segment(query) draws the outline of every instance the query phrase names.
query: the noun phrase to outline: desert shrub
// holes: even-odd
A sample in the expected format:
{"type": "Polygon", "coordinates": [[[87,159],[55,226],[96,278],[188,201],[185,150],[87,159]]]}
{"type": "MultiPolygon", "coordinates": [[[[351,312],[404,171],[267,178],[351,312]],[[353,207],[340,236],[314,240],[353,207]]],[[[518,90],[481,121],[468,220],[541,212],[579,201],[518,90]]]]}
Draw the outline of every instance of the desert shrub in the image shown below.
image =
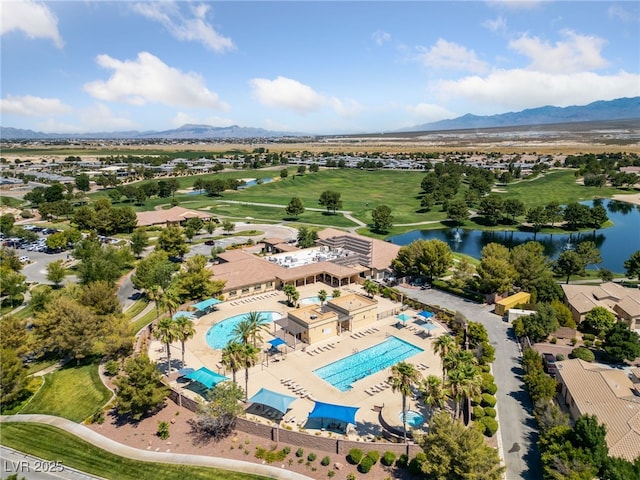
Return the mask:
{"type": "Polygon", "coordinates": [[[475,406],[473,407],[472,416],[474,420],[477,420],[485,415],[485,411],[483,407],[479,406],[475,406]]]}
{"type": "Polygon", "coordinates": [[[591,348],[593,345],[593,341],[589,340],[584,340],[583,345],[584,343],[584,347],[589,348],[591,348]]]}
{"type": "Polygon", "coordinates": [[[363,457],[363,451],[357,448],[354,448],[349,451],[349,461],[354,464],[359,464],[363,457]]]}
{"type": "Polygon", "coordinates": [[[365,456],[361,461],[358,467],[358,470],[362,473],[368,473],[371,469],[374,464],[373,460],[369,457],[365,456]]]}
{"type": "Polygon", "coordinates": [[[578,343],[578,339],[575,337],[573,337],[570,341],[571,345],[574,346],[578,343]]]}
{"type": "Polygon", "coordinates": [[[311,462],[316,460],[317,456],[316,454],[312,452],[312,453],[309,454],[307,458],[309,462],[310,460],[311,462]]]}
{"type": "Polygon", "coordinates": [[[380,457],[380,455],[378,451],[369,451],[366,456],[373,460],[374,465],[376,463],[377,463],[380,457]]]}
{"type": "Polygon", "coordinates": [[[399,468],[403,468],[407,467],[408,463],[408,455],[406,454],[401,454],[396,462],[396,464],[399,468]]]}
{"type": "Polygon", "coordinates": [[[289,446],[287,446],[283,448],[283,452],[287,455],[290,453],[291,449],[289,446]]]}
{"type": "Polygon", "coordinates": [[[273,448],[270,450],[258,446],[256,449],[255,457],[264,460],[268,463],[272,463],[275,461],[281,462],[286,458],[287,454],[284,449],[280,450],[276,450],[273,448]]]}
{"type": "Polygon", "coordinates": [[[335,471],[334,470],[330,470],[329,472],[328,470],[327,476],[331,478],[332,477],[335,475],[335,471]]]}
{"type": "Polygon", "coordinates": [[[412,474],[417,475],[421,474],[423,465],[427,460],[426,454],[423,452],[419,452],[409,463],[409,470],[412,474]]]}
{"type": "Polygon", "coordinates": [[[595,360],[595,356],[593,352],[586,348],[582,347],[578,347],[573,349],[569,356],[572,358],[577,358],[587,362],[592,362],[595,360]]]}
{"type": "Polygon", "coordinates": [[[392,466],[396,458],[396,454],[395,453],[390,451],[385,451],[382,458],[381,463],[386,466],[392,466]]]}
{"type": "Polygon", "coordinates": [[[103,424],[105,420],[104,410],[99,410],[92,415],[90,421],[95,424],[103,424]]]}
{"type": "Polygon", "coordinates": [[[498,422],[494,418],[487,416],[480,418],[479,423],[484,426],[484,435],[491,437],[497,432],[498,428],[498,422]]]}
{"type": "Polygon", "coordinates": [[[349,473],[346,478],[346,480],[355,480],[356,478],[355,474],[353,473],[349,473]]]}
{"type": "Polygon", "coordinates": [[[169,423],[165,421],[163,421],[158,423],[157,434],[157,435],[160,439],[165,440],[170,437],[169,428],[169,423]]]}
{"type": "Polygon", "coordinates": [[[483,407],[487,406],[491,407],[495,407],[496,402],[496,398],[494,396],[487,393],[483,393],[482,395],[482,399],[481,404],[483,407]]]}
{"type": "Polygon", "coordinates": [[[304,450],[302,448],[298,448],[300,449],[297,449],[296,454],[295,452],[296,457],[302,457],[304,454],[304,450]]]}
{"type": "Polygon", "coordinates": [[[595,339],[595,335],[591,333],[584,333],[583,336],[583,340],[588,340],[593,342],[595,339]]]}
{"type": "Polygon", "coordinates": [[[324,456],[326,457],[323,457],[320,463],[321,463],[321,465],[325,466],[329,465],[331,461],[329,457],[328,456],[324,456]]]}
{"type": "Polygon", "coordinates": [[[560,354],[556,355],[556,357],[557,361],[561,361],[565,360],[565,356],[563,354],[560,354]]]}
{"type": "Polygon", "coordinates": [[[552,337],[550,341],[551,344],[557,344],[557,339],[556,337],[552,337]]]}
{"type": "Polygon", "coordinates": [[[495,418],[497,414],[495,408],[491,407],[484,407],[483,412],[484,410],[484,416],[489,416],[487,417],[495,418]]]}
{"type": "Polygon", "coordinates": [[[490,371],[490,365],[481,365],[480,368],[483,373],[489,373],[490,371]]]}

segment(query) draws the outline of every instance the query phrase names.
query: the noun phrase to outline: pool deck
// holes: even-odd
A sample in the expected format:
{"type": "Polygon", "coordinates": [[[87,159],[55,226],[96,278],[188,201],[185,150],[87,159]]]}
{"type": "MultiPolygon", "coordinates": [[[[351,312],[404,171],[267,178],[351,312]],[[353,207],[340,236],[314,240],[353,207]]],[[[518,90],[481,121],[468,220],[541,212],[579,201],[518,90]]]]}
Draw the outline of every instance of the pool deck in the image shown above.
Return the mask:
{"type": "MultiPolygon", "coordinates": [[[[394,315],[371,324],[362,331],[346,332],[310,346],[298,342],[294,349],[290,340],[286,347],[280,347],[281,353],[269,358],[268,365],[265,357],[262,362],[249,370],[249,398],[262,387],[299,398],[291,404],[280,425],[286,425],[290,428],[317,432],[304,423],[314,406],[314,399],[322,402],[361,407],[356,415],[357,425],[349,431],[349,438],[368,438],[381,434],[382,430],[378,418],[380,407],[385,406],[385,420],[391,425],[401,428],[400,414],[402,402],[401,395],[387,387],[371,391],[372,387],[383,385],[390,375],[390,367],[354,383],[351,390],[342,392],[312,373],[316,369],[383,341],[390,335],[396,336],[424,350],[404,361],[415,365],[423,376],[432,375],[442,376],[440,357],[432,351],[432,340],[447,332],[440,325],[427,336],[421,327],[414,324],[415,311],[409,309],[403,312],[413,318],[404,325],[394,315]],[[288,380],[297,387],[284,385],[283,380],[288,380]]],[[[211,349],[206,342],[205,336],[212,324],[232,316],[253,311],[280,311],[284,317],[291,308],[285,305],[286,295],[278,291],[259,295],[243,303],[224,302],[216,306],[217,310],[196,320],[195,337],[186,342],[185,366],[196,369],[205,366],[217,372],[231,376],[220,365],[221,351],[211,349]]],[[[153,339],[148,354],[160,362],[160,368],[165,371],[166,356],[162,344],[153,339]]],[[[298,288],[301,298],[315,296],[319,290],[329,288],[323,283],[298,288]]],[[[379,313],[401,308],[401,304],[376,296],[379,313]]],[[[177,341],[171,348],[173,368],[180,368],[181,346],[177,341]]],[[[274,323],[263,337],[264,342],[263,351],[269,346],[266,342],[278,335],[279,327],[274,323]]],[[[366,295],[360,286],[353,285],[342,289],[343,295],[354,292],[366,295]]],[[[266,423],[273,423],[271,419],[252,413],[247,413],[249,418],[266,423]]],[[[410,397],[407,407],[425,414],[418,403],[410,397]]],[[[237,381],[244,389],[244,370],[237,372],[237,381]]],[[[183,388],[185,396],[197,396],[192,391],[183,388]]],[[[179,387],[183,385],[173,381],[172,385],[179,387]]],[[[321,430],[320,434],[329,434],[321,430]]]]}

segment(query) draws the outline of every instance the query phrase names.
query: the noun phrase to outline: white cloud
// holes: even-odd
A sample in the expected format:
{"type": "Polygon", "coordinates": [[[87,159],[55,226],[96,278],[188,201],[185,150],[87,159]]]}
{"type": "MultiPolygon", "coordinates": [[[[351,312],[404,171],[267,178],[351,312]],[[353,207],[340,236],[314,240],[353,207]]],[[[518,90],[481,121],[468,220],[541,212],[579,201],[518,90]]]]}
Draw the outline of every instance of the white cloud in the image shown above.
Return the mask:
{"type": "Polygon", "coordinates": [[[69,112],[72,108],[62,103],[59,99],[51,98],[45,98],[28,95],[22,96],[15,96],[9,95],[4,99],[0,99],[0,111],[5,115],[38,116],[44,116],[62,114],[69,112]]]}
{"type": "Polygon", "coordinates": [[[606,66],[607,62],[600,53],[605,41],[599,37],[581,35],[569,30],[560,32],[564,40],[556,42],[554,46],[536,37],[531,37],[525,34],[518,39],[514,40],[509,43],[510,48],[530,58],[532,62],[528,68],[540,72],[569,73],[599,69],[606,66]]]}
{"type": "Polygon", "coordinates": [[[207,88],[202,77],[195,73],[184,73],[179,70],[168,66],[155,56],[147,52],[140,52],[135,60],[120,61],[105,54],[97,56],[97,61],[99,65],[114,72],[109,79],[105,81],[99,80],[84,84],[84,90],[94,97],[104,101],[121,102],[140,106],[149,103],[156,103],[185,108],[200,108],[227,109],[227,105],[219,100],[218,95],[207,88]]]}
{"type": "Polygon", "coordinates": [[[632,21],[638,22],[639,19],[637,13],[635,14],[620,5],[614,5],[610,6],[607,12],[609,17],[614,19],[618,19],[624,22],[634,22],[632,21]]]}
{"type": "Polygon", "coordinates": [[[170,121],[171,125],[177,128],[187,124],[202,124],[217,127],[224,127],[236,124],[233,120],[216,116],[211,116],[203,118],[197,117],[184,112],[177,112],[170,121]]]}
{"type": "Polygon", "coordinates": [[[589,72],[554,74],[523,69],[497,70],[485,77],[471,76],[456,80],[437,82],[431,85],[430,92],[442,99],[463,100],[484,108],[487,113],[499,113],[503,108],[518,110],[546,105],[564,106],[588,104],[594,101],[637,96],[640,82],[640,75],[623,71],[614,75],[604,76],[589,72]]]}
{"type": "Polygon", "coordinates": [[[97,102],[79,113],[82,126],[82,130],[77,131],[117,131],[135,129],[140,127],[131,119],[115,115],[108,106],[102,103],[97,102]]]}
{"type": "Polygon", "coordinates": [[[2,20],[0,23],[0,35],[16,30],[21,31],[30,38],[40,38],[51,39],[58,48],[62,48],[64,44],[63,40],[58,30],[58,19],[49,9],[44,3],[38,3],[31,0],[22,0],[18,1],[3,1],[1,6],[2,10],[2,20]]]}
{"type": "Polygon", "coordinates": [[[505,18],[499,15],[496,19],[491,20],[487,20],[483,22],[483,26],[493,32],[505,32],[507,28],[507,22],[505,18]]]}
{"type": "Polygon", "coordinates": [[[439,39],[436,44],[429,48],[419,47],[421,52],[418,57],[421,63],[425,66],[431,68],[437,68],[463,70],[478,73],[483,72],[487,70],[487,64],[479,59],[474,51],[467,48],[461,45],[441,39],[439,39]]]}
{"type": "Polygon", "coordinates": [[[373,33],[371,37],[375,44],[379,46],[383,45],[386,41],[387,42],[391,40],[391,34],[388,33],[381,30],[378,30],[373,33]]]}
{"type": "Polygon", "coordinates": [[[201,43],[213,51],[222,52],[235,49],[233,41],[217,32],[215,28],[207,21],[208,5],[201,4],[197,5],[186,4],[190,11],[186,14],[182,12],[180,6],[185,3],[163,1],[159,2],[138,3],[133,6],[133,10],[147,18],[162,24],[172,36],[181,41],[195,41],[201,43]]]}
{"type": "Polygon", "coordinates": [[[420,103],[415,105],[409,106],[406,109],[415,121],[421,123],[428,123],[440,120],[454,118],[460,115],[439,105],[428,103],[420,103]]]}
{"type": "Polygon", "coordinates": [[[289,109],[301,114],[305,114],[322,108],[326,103],[326,98],[315,91],[310,87],[295,80],[280,76],[273,80],[262,78],[255,78],[250,81],[254,96],[261,104],[273,107],[289,109]]]}

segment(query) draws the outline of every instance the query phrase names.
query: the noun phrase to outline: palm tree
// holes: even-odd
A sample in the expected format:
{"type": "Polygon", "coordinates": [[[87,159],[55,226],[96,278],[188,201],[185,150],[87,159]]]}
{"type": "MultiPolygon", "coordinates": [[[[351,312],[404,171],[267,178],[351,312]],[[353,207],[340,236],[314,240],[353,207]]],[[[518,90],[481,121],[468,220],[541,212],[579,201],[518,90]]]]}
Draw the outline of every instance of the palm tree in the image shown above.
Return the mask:
{"type": "Polygon", "coordinates": [[[252,346],[256,346],[258,341],[262,342],[263,339],[260,332],[263,331],[269,322],[260,312],[250,312],[237,323],[232,332],[232,337],[234,341],[238,341],[243,344],[247,344],[251,341],[252,346]]]}
{"type": "Polygon", "coordinates": [[[433,342],[432,346],[434,353],[439,354],[442,362],[443,371],[443,375],[442,380],[444,382],[446,378],[446,369],[444,359],[449,353],[451,351],[457,348],[457,344],[454,338],[449,335],[441,335],[433,342]]]}
{"type": "Polygon", "coordinates": [[[365,291],[369,296],[373,298],[378,292],[379,291],[378,284],[369,279],[364,281],[363,287],[365,291]]]}
{"type": "Polygon", "coordinates": [[[173,314],[177,309],[181,302],[178,294],[176,290],[170,287],[169,287],[160,294],[156,301],[160,303],[160,308],[168,310],[171,317],[173,316],[173,314]]]}
{"type": "Polygon", "coordinates": [[[462,368],[468,365],[474,367],[477,365],[477,359],[472,351],[462,350],[458,348],[448,352],[446,356],[442,360],[444,368],[448,371],[456,369],[462,368]]]}
{"type": "Polygon", "coordinates": [[[260,350],[253,345],[249,344],[245,344],[240,352],[240,356],[242,364],[245,370],[245,401],[247,401],[248,397],[249,368],[250,368],[257,364],[259,358],[259,354],[260,350]]]}
{"type": "Polygon", "coordinates": [[[319,291],[317,295],[318,295],[318,299],[320,300],[321,307],[326,300],[328,296],[327,292],[323,289],[319,291]]]}
{"type": "Polygon", "coordinates": [[[232,378],[234,383],[237,383],[236,378],[236,374],[238,370],[242,367],[242,351],[245,346],[241,343],[232,341],[227,344],[225,348],[222,349],[221,364],[232,372],[232,378]]]}
{"type": "Polygon", "coordinates": [[[332,292],[332,296],[333,298],[337,298],[340,297],[341,293],[342,292],[338,289],[334,289],[332,292]]]}
{"type": "Polygon", "coordinates": [[[479,395],[481,392],[482,378],[476,366],[471,364],[466,364],[449,371],[448,376],[448,389],[451,396],[456,401],[455,418],[458,419],[460,415],[462,402],[466,399],[479,395]]]}
{"type": "Polygon", "coordinates": [[[405,444],[407,439],[406,434],[406,397],[411,395],[411,386],[419,381],[421,376],[419,371],[412,364],[404,362],[399,362],[391,368],[391,375],[389,378],[393,392],[399,391],[402,396],[403,431],[403,437],[405,444]]]}
{"type": "Polygon", "coordinates": [[[182,364],[183,369],[185,365],[184,354],[185,356],[185,342],[191,338],[195,335],[194,322],[184,315],[179,315],[175,320],[176,333],[177,339],[181,342],[182,364]]]}
{"type": "Polygon", "coordinates": [[[158,321],[154,331],[154,336],[163,343],[165,344],[167,353],[167,376],[170,376],[171,367],[170,348],[170,344],[177,339],[176,329],[174,319],[167,317],[158,321]]]}
{"type": "Polygon", "coordinates": [[[436,410],[444,407],[445,403],[445,396],[446,398],[441,379],[434,375],[430,375],[421,383],[420,389],[423,395],[424,402],[429,408],[429,417],[432,417],[436,410]]]}

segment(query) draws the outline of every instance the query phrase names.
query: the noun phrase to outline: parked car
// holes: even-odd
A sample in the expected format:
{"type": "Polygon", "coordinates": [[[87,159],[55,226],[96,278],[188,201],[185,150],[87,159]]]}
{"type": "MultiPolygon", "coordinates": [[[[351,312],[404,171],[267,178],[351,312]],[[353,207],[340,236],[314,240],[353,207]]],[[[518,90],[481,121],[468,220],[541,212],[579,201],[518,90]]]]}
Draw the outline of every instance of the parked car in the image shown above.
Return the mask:
{"type": "Polygon", "coordinates": [[[25,263],[29,263],[30,259],[28,256],[22,256],[20,257],[19,258],[20,262],[25,263]]]}
{"type": "Polygon", "coordinates": [[[548,353],[543,353],[543,361],[545,370],[549,375],[554,376],[557,374],[558,369],[556,363],[556,358],[554,354],[548,353]]]}

